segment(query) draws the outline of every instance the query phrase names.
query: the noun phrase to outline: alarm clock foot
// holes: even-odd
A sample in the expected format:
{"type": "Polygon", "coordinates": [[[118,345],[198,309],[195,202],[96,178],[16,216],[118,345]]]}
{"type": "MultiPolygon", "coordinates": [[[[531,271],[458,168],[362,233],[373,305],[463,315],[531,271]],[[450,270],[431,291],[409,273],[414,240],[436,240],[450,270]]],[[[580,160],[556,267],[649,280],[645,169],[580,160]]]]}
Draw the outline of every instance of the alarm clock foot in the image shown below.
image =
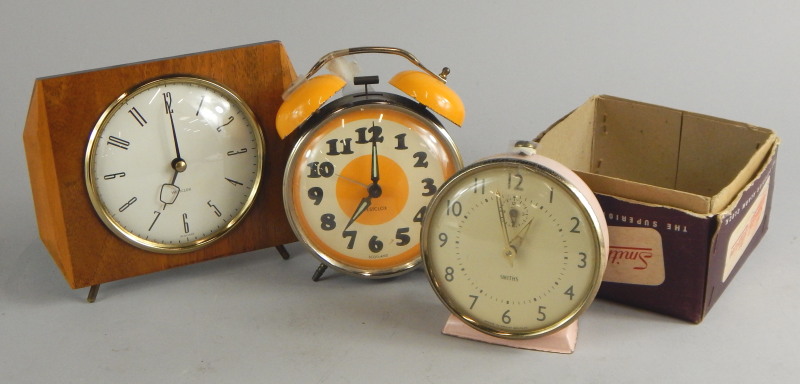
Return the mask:
{"type": "Polygon", "coordinates": [[[287,260],[290,258],[290,254],[289,253],[283,245],[278,245],[275,247],[282,258],[283,260],[287,260]]]}
{"type": "Polygon", "coordinates": [[[316,270],[311,279],[315,282],[319,281],[320,279],[327,269],[327,265],[323,264],[322,262],[316,270]]]}
{"type": "Polygon", "coordinates": [[[94,303],[98,294],[100,286],[99,284],[95,285],[92,285],[89,290],[89,292],[87,298],[87,302],[90,303],[94,303]]]}

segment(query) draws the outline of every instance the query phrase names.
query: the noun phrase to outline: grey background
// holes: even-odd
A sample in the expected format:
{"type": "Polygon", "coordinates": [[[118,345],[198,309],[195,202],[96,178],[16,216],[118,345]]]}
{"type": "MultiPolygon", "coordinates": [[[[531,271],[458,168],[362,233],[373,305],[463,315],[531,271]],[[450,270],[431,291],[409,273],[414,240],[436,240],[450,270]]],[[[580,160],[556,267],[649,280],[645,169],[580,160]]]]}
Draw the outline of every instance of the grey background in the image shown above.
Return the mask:
{"type": "MultiPolygon", "coordinates": [[[[643,2],[639,1],[560,2],[526,1],[468,2],[401,1],[394,2],[222,1],[82,1],[3,1],[0,7],[0,157],[0,381],[12,383],[182,382],[544,382],[751,382],[786,381],[796,370],[798,300],[797,185],[797,110],[800,99],[799,3],[792,1],[643,2]],[[334,49],[365,45],[388,45],[406,48],[435,70],[447,64],[452,70],[449,83],[468,106],[465,127],[452,130],[467,163],[504,150],[516,138],[531,138],[592,95],[604,93],[754,124],[775,130],[782,139],[770,231],[702,324],[695,325],[603,301],[596,302],[581,320],[577,351],[572,355],[527,352],[443,336],[439,333],[447,315],[420,271],[390,281],[367,281],[333,275],[320,284],[309,281],[316,263],[298,243],[289,246],[294,258],[283,262],[274,250],[260,251],[104,285],[97,304],[85,304],[86,289],[71,291],[38,237],[21,138],[34,78],[258,42],[281,39],[298,73],[304,73],[320,56],[334,49]]],[[[394,58],[378,73],[386,78],[407,65],[394,58]]]]}

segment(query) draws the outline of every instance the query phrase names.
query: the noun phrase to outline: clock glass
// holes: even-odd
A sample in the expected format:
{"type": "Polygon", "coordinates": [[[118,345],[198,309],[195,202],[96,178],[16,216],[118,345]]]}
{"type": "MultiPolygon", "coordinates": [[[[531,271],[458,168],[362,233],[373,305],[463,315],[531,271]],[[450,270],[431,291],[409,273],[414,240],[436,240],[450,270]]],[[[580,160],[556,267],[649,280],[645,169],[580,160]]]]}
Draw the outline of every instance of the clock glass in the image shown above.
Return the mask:
{"type": "Polygon", "coordinates": [[[474,328],[494,336],[510,338],[529,338],[544,335],[568,325],[594,299],[605,265],[604,241],[598,218],[581,193],[559,173],[533,162],[510,157],[475,163],[444,185],[432,203],[423,227],[423,256],[427,274],[436,293],[452,313],[474,328]]]}
{"type": "Polygon", "coordinates": [[[460,157],[449,136],[434,117],[421,106],[397,95],[373,93],[368,96],[361,94],[342,98],[318,111],[318,119],[307,122],[312,128],[301,137],[290,158],[284,181],[285,205],[295,232],[324,262],[342,271],[368,277],[385,277],[409,270],[420,263],[419,232],[427,204],[442,183],[461,166],[460,157]]]}
{"type": "Polygon", "coordinates": [[[262,170],[264,139],[252,111],[233,92],[214,82],[192,77],[168,77],[149,82],[120,97],[103,114],[91,134],[85,158],[85,178],[91,201],[100,218],[119,237],[135,246],[148,250],[165,253],[186,252],[206,245],[221,237],[241,220],[252,204],[258,189],[262,170]]]}

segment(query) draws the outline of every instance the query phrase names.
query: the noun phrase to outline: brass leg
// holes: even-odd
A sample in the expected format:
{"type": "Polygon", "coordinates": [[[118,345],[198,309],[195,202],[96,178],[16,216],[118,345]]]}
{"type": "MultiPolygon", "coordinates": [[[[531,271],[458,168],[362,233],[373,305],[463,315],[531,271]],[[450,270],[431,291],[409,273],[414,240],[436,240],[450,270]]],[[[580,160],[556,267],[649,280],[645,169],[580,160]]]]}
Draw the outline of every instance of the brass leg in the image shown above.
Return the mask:
{"type": "Polygon", "coordinates": [[[96,299],[97,295],[99,291],[100,286],[99,284],[97,285],[92,285],[90,288],[87,298],[87,302],[90,303],[94,303],[96,299]]]}
{"type": "Polygon", "coordinates": [[[316,282],[320,280],[320,279],[326,270],[328,266],[323,263],[321,263],[317,269],[312,277],[312,280],[316,282]]]}
{"type": "Polygon", "coordinates": [[[288,260],[290,257],[290,255],[286,249],[283,245],[277,245],[276,248],[279,253],[284,260],[288,260]]]}

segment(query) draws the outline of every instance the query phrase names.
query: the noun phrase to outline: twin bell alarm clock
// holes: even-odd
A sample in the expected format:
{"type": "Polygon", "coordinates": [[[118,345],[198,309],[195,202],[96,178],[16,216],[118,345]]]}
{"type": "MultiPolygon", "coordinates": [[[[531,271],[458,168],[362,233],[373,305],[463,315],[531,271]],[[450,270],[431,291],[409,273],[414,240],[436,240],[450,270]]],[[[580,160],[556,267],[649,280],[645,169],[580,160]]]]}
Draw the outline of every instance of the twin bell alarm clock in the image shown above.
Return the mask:
{"type": "Polygon", "coordinates": [[[316,282],[328,266],[351,275],[373,278],[391,277],[410,271],[420,263],[420,229],[429,201],[445,181],[462,166],[461,157],[449,134],[434,114],[435,113],[461,126],[465,114],[462,100],[446,85],[447,67],[439,74],[432,73],[407,51],[389,47],[362,47],[331,52],[320,59],[305,76],[284,95],[285,101],[277,113],[276,126],[279,136],[286,137],[296,132],[300,136],[289,157],[284,178],[284,203],[287,216],[296,235],[322,263],[313,278],[316,282]],[[314,76],[325,65],[352,66],[351,62],[343,61],[345,56],[367,53],[397,55],[408,60],[417,68],[397,73],[388,82],[406,95],[371,90],[379,81],[378,76],[349,77],[341,72],[314,76]],[[328,101],[348,84],[362,89],[328,101]]]}

